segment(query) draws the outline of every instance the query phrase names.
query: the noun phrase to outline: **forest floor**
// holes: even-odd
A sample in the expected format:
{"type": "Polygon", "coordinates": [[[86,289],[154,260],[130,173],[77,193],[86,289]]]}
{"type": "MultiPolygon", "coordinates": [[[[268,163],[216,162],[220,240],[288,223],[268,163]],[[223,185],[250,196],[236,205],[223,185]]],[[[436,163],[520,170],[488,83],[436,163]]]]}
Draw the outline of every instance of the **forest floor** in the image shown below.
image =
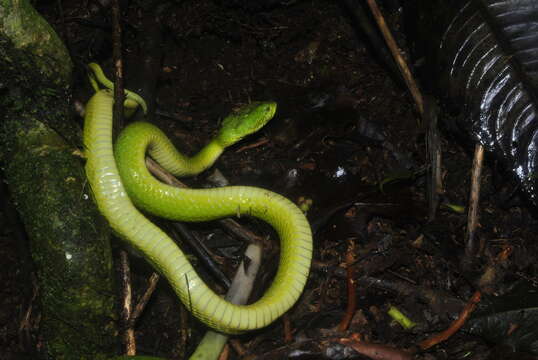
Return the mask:
{"type": "MultiPolygon", "coordinates": [[[[466,213],[453,212],[446,204],[468,205],[473,150],[463,147],[451,134],[443,134],[442,145],[444,195],[435,219],[429,221],[426,188],[428,163],[425,128],[400,77],[378,61],[379,54],[361,31],[352,10],[327,0],[277,2],[190,0],[170,3],[159,17],[164,30],[161,65],[155,97],[160,115],[155,121],[185,153],[198,149],[214,135],[221,119],[234,108],[254,100],[275,100],[278,104],[277,116],[262,130],[227,150],[214,166],[233,184],[250,185],[271,189],[296,202],[312,200],[308,215],[314,231],[314,264],[303,296],[287,317],[292,329],[287,335],[281,319],[263,330],[237,337],[228,358],[288,359],[336,359],[347,351],[336,339],[349,339],[358,334],[365,343],[384,344],[395,349],[415,349],[421,341],[447,328],[478,287],[485,297],[510,293],[512,284],[537,284],[535,219],[528,208],[520,203],[508,203],[501,197],[513,187],[495,174],[494,159],[487,159],[483,176],[478,237],[483,248],[473,269],[462,271],[461,260],[465,244],[466,213]],[[349,276],[354,277],[356,308],[346,331],[336,329],[347,313],[349,276]],[[394,305],[418,325],[407,331],[386,313],[394,305]],[[347,273],[346,256],[353,254],[352,271],[347,273]],[[498,260],[498,254],[509,251],[508,259],[498,260]]],[[[37,345],[25,327],[29,306],[37,308],[33,284],[19,281],[20,246],[4,210],[0,219],[0,359],[21,359],[37,345]]],[[[39,9],[66,41],[76,65],[75,98],[85,102],[89,93],[82,66],[91,60],[110,66],[111,49],[109,9],[90,10],[91,2],[64,1],[62,16],[55,2],[44,2],[39,9]]],[[[136,328],[138,353],[180,359],[191,353],[203,334],[204,327],[189,317],[186,331],[181,305],[163,280],[136,328]]],[[[417,355],[420,359],[495,359],[496,345],[468,331],[460,331],[443,343],[417,355]]],[[[189,226],[200,237],[231,277],[245,247],[213,224],[189,226]]],[[[143,30],[145,11],[133,1],[124,11],[124,52],[129,61],[137,61],[136,35],[143,30]]],[[[276,236],[269,251],[255,296],[262,294],[278,264],[276,236]]],[[[135,291],[138,296],[151,270],[141,259],[133,259],[135,291]]],[[[405,45],[405,37],[397,9],[386,9],[397,37],[405,45]]],[[[257,221],[240,219],[241,223],[263,236],[271,232],[257,221]]],[[[191,187],[204,186],[212,170],[186,181],[191,187]]],[[[127,89],[132,77],[126,64],[127,89]]],[[[39,315],[34,309],[32,316],[36,325],[39,315]]],[[[368,359],[364,354],[349,358],[368,359]]]]}

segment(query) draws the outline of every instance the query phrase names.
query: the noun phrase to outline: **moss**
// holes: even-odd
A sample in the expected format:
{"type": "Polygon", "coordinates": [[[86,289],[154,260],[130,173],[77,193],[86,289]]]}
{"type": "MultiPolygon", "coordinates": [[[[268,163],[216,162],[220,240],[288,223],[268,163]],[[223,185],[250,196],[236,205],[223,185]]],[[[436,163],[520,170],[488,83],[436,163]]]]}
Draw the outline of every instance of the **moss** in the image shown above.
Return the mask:
{"type": "Polygon", "coordinates": [[[80,131],[74,122],[68,119],[68,102],[70,92],[71,62],[64,46],[50,27],[24,0],[14,1],[0,0],[0,158],[9,187],[30,239],[30,246],[38,274],[40,300],[42,305],[41,336],[45,343],[48,358],[59,360],[66,359],[104,359],[114,353],[116,332],[113,283],[109,228],[98,212],[89,195],[81,159],[75,155],[73,144],[80,144],[80,131]]]}
{"type": "Polygon", "coordinates": [[[0,107],[21,110],[45,123],[73,145],[77,146],[81,144],[80,129],[74,121],[65,121],[69,104],[72,63],[66,48],[50,26],[31,6],[27,1],[0,0],[0,80],[0,107]]]}
{"type": "Polygon", "coordinates": [[[108,227],[93,205],[80,160],[65,143],[61,144],[61,138],[42,124],[35,120],[33,127],[25,126],[25,131],[18,131],[13,135],[16,139],[17,149],[6,167],[6,175],[18,209],[24,221],[31,243],[32,256],[38,270],[40,295],[43,311],[42,332],[46,340],[49,354],[53,359],[76,359],[95,358],[100,354],[113,354],[115,330],[113,285],[111,278],[112,269],[108,227]]]}
{"type": "MultiPolygon", "coordinates": [[[[37,71],[41,73],[43,78],[45,78],[52,82],[56,87],[65,85],[70,83],[70,79],[72,68],[72,64],[68,52],[63,43],[51,27],[37,12],[28,1],[22,0],[17,1],[9,0],[0,0],[0,33],[5,37],[10,39],[17,49],[25,53],[27,58],[31,58],[37,71]]],[[[17,58],[9,57],[4,60],[10,62],[15,66],[20,66],[16,63],[17,58]]]]}

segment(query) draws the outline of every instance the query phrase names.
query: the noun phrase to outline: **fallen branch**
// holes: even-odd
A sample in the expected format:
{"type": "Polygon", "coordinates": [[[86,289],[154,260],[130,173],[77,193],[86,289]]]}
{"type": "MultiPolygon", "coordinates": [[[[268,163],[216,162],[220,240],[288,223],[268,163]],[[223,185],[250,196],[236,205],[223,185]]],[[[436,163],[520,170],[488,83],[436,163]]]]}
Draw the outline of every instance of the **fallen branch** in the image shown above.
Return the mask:
{"type": "Polygon", "coordinates": [[[413,76],[406,62],[402,56],[397,44],[392,35],[375,0],[367,0],[368,5],[388,46],[410,92],[415,102],[419,113],[422,115],[424,111],[423,97],[413,76]]]}
{"type": "Polygon", "coordinates": [[[480,251],[480,245],[477,241],[476,237],[476,232],[479,226],[479,203],[481,180],[481,174],[483,165],[484,153],[484,147],[478,143],[475,147],[473,159],[471,179],[471,187],[469,204],[466,236],[465,243],[465,250],[462,262],[462,267],[466,269],[470,268],[480,251]]]}
{"type": "Polygon", "coordinates": [[[342,338],[338,340],[341,343],[352,348],[357,352],[370,358],[376,360],[413,360],[413,355],[409,352],[381,344],[376,344],[364,341],[361,340],[359,335],[355,334],[348,338],[342,338]]]}
{"type": "Polygon", "coordinates": [[[347,293],[347,305],[346,312],[344,316],[338,326],[338,330],[342,332],[348,329],[350,323],[355,313],[356,309],[356,294],[355,273],[353,264],[355,263],[355,243],[354,239],[350,238],[347,240],[348,246],[346,254],[346,271],[347,293]]]}
{"type": "Polygon", "coordinates": [[[129,356],[136,355],[136,341],[134,332],[134,328],[131,324],[132,304],[132,297],[131,274],[127,251],[121,249],[120,254],[120,273],[122,293],[122,310],[120,316],[123,327],[122,341],[124,348],[124,353],[129,356]]]}
{"type": "Polygon", "coordinates": [[[481,298],[481,291],[476,291],[471,298],[462,311],[457,319],[453,321],[449,328],[444,331],[425,340],[420,343],[419,346],[423,351],[431,347],[448,339],[460,329],[464,324],[476,307],[481,298]]]}

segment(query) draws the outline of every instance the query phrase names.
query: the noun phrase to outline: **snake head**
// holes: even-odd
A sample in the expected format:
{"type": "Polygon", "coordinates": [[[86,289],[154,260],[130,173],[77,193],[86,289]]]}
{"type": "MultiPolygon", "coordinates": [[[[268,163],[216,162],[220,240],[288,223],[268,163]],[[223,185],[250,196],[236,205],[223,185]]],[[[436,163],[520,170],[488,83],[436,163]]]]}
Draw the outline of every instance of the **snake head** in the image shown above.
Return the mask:
{"type": "Polygon", "coordinates": [[[229,146],[239,141],[244,137],[257,131],[265,125],[268,121],[272,119],[276,112],[277,104],[274,102],[252,102],[229,115],[224,119],[216,139],[223,147],[229,146]]]}

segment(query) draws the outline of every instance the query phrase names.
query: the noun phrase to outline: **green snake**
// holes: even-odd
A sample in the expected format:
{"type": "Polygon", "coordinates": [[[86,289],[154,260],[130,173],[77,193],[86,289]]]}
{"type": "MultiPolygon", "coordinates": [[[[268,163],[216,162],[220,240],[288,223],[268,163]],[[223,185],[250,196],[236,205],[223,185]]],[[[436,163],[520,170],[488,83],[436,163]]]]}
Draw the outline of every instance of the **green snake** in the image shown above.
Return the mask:
{"type": "MultiPolygon", "coordinates": [[[[199,320],[218,331],[226,333],[238,333],[264,327],[276,320],[296,302],[303,290],[309,273],[312,253],[312,237],[309,223],[298,207],[285,197],[262,188],[243,186],[232,186],[209,189],[180,189],[159,182],[147,170],[145,162],[146,153],[175,176],[183,176],[197,174],[213,164],[225,148],[260,128],[275,115],[276,104],[272,102],[254,102],[225,118],[217,135],[197,154],[190,158],[178,152],[162,131],[147,122],[130,123],[120,134],[114,147],[112,141],[113,84],[106,78],[97,64],[91,64],[89,68],[94,88],[99,82],[109,89],[98,89],[87,104],[84,125],[84,139],[87,177],[97,206],[115,232],[135,248],[167,279],[182,302],[199,320]],[[226,301],[208,287],[195,271],[185,255],[168,235],[150,221],[138,209],[151,214],[178,221],[207,221],[230,216],[253,216],[270,224],[276,231],[280,239],[280,261],[278,270],[270,287],[257,302],[247,305],[235,305],[226,301]]],[[[145,106],[143,100],[132,92],[126,90],[126,103],[145,106]]]]}

